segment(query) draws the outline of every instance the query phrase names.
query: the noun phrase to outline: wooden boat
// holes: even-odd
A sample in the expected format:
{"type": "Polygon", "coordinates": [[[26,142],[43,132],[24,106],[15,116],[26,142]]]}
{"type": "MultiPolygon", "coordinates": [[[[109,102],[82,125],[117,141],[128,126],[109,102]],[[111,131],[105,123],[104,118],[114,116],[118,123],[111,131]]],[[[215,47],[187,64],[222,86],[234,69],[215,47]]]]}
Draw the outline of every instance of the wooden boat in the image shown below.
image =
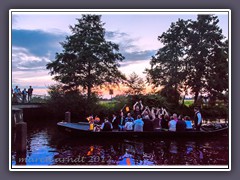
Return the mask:
{"type": "Polygon", "coordinates": [[[200,131],[190,130],[182,132],[174,132],[163,130],[159,128],[158,130],[158,128],[153,131],[136,132],[132,131],[120,131],[116,130],[110,131],[105,131],[95,132],[88,129],[90,128],[89,123],[80,122],[78,123],[58,122],[60,123],[57,123],[59,130],[71,135],[84,137],[88,137],[90,136],[95,138],[99,137],[116,138],[121,138],[142,137],[151,137],[168,138],[172,138],[172,137],[176,138],[181,137],[189,138],[193,138],[200,137],[198,138],[209,137],[217,137],[223,135],[228,135],[228,126],[224,127],[215,129],[210,126],[203,127],[200,131]]]}

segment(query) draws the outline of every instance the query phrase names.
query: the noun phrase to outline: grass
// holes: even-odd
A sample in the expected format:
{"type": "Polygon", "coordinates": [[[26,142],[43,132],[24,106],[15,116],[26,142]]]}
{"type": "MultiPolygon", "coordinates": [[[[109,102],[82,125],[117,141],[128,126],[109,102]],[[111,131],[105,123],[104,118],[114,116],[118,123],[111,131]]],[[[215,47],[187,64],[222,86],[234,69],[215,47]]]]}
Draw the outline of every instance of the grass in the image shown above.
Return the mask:
{"type": "Polygon", "coordinates": [[[116,101],[112,101],[110,100],[108,101],[100,101],[99,104],[104,107],[110,109],[110,108],[114,108],[114,107],[116,103],[116,101]]]}
{"type": "Polygon", "coordinates": [[[188,107],[191,106],[194,102],[194,100],[184,100],[184,105],[188,107]]]}

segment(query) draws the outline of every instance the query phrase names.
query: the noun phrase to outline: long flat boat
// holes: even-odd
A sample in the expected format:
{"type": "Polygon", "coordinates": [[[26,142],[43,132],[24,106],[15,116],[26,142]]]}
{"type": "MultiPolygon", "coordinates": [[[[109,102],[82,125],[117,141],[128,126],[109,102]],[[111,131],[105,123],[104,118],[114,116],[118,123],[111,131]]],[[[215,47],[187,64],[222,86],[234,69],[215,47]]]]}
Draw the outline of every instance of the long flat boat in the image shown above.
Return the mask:
{"type": "Polygon", "coordinates": [[[198,138],[209,137],[217,137],[221,135],[227,135],[228,133],[228,127],[224,127],[216,129],[208,127],[203,127],[200,131],[190,130],[182,132],[173,132],[160,129],[156,129],[153,131],[133,132],[135,131],[120,131],[116,130],[110,131],[105,131],[95,132],[89,129],[89,124],[84,122],[74,123],[62,122],[58,122],[57,125],[59,130],[66,133],[70,135],[84,137],[88,137],[90,136],[96,138],[98,137],[119,138],[149,137],[170,138],[179,138],[177,137],[193,138],[200,137],[198,138]]]}

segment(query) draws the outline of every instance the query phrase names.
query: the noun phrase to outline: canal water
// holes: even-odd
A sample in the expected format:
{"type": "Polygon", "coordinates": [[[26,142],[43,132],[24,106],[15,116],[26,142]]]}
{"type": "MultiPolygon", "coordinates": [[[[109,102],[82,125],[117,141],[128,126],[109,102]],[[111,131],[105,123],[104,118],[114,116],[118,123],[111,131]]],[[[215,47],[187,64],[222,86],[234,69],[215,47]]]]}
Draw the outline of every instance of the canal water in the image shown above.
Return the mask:
{"type": "Polygon", "coordinates": [[[103,139],[97,140],[83,137],[73,138],[59,132],[56,126],[56,121],[47,121],[45,120],[32,123],[28,122],[27,152],[23,154],[17,154],[15,150],[15,132],[12,130],[12,165],[83,165],[228,165],[229,161],[229,144],[227,136],[215,137],[211,137],[203,139],[159,139],[147,138],[141,139],[137,138],[129,139],[103,139]]]}

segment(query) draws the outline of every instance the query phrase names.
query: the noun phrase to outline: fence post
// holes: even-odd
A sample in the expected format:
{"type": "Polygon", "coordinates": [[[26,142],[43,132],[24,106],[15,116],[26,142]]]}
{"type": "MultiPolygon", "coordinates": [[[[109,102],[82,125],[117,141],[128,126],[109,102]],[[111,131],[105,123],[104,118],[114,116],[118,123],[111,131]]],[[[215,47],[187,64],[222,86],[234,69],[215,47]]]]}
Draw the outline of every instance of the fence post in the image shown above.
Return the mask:
{"type": "Polygon", "coordinates": [[[16,124],[16,151],[20,153],[22,153],[26,152],[27,140],[27,123],[25,122],[20,122],[16,124]]]}
{"type": "Polygon", "coordinates": [[[70,124],[71,120],[71,112],[67,111],[66,113],[65,111],[65,122],[69,122],[70,124]]]}

